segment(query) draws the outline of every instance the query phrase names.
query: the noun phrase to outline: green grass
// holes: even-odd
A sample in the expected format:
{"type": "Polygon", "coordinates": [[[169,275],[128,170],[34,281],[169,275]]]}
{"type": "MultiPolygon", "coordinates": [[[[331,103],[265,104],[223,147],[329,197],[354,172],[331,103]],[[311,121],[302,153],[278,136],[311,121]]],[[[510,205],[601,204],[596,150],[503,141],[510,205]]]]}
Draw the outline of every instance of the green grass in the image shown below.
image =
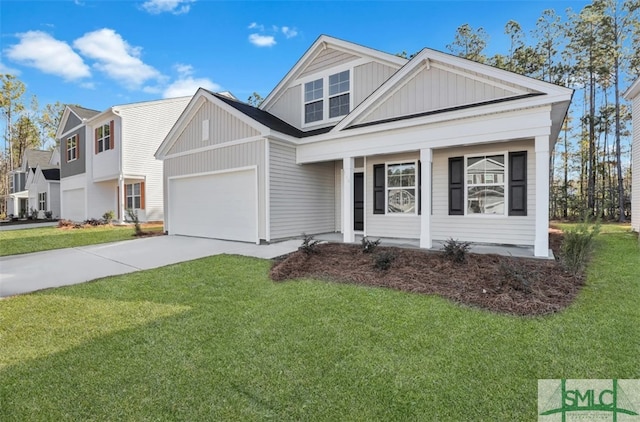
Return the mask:
{"type": "MultiPolygon", "coordinates": [[[[80,229],[60,229],[56,227],[49,227],[15,230],[0,231],[0,256],[21,254],[63,248],[83,246],[102,243],[134,239],[134,228],[127,226],[100,226],[80,229]]],[[[143,230],[161,230],[161,227],[143,230]]]]}
{"type": "Polygon", "coordinates": [[[307,280],[277,283],[268,280],[269,261],[233,256],[219,256],[69,287],[0,300],[0,421],[61,420],[182,420],[186,421],[231,420],[395,421],[400,420],[536,420],[538,378],[640,378],[640,277],[640,252],[635,234],[619,229],[602,231],[596,255],[588,270],[588,281],[575,304],[561,314],[532,318],[499,315],[455,305],[443,299],[382,289],[307,280]]]}

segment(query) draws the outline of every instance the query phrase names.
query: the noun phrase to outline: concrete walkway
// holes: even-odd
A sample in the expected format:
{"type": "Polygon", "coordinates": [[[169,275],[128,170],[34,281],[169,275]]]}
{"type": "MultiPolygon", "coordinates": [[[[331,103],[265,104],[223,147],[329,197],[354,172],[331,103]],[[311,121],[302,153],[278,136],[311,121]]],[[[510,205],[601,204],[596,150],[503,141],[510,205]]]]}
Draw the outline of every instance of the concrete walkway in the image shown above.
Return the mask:
{"type": "Polygon", "coordinates": [[[50,222],[36,222],[32,223],[14,224],[4,224],[0,225],[0,231],[18,230],[45,227],[51,227],[59,225],[57,221],[52,221],[54,222],[48,221],[50,222]]]}
{"type": "Polygon", "coordinates": [[[39,252],[28,254],[0,257],[0,298],[55,287],[76,284],[103,277],[128,273],[225,253],[269,259],[295,251],[300,245],[301,241],[297,239],[268,245],[259,245],[247,243],[177,236],[159,236],[118,242],[39,252]]]}

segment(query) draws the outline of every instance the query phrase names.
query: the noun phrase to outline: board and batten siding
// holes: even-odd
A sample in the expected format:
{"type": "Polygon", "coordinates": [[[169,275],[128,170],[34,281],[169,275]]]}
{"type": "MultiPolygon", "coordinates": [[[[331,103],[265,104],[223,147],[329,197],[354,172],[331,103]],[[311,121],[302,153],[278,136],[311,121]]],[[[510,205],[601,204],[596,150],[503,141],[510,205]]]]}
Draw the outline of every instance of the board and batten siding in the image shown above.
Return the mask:
{"type": "Polygon", "coordinates": [[[518,95],[517,91],[494,85],[488,81],[481,81],[442,69],[438,67],[432,66],[429,68],[425,67],[415,75],[402,87],[379,105],[363,119],[361,123],[373,122],[386,119],[443,109],[518,95]]]}
{"type": "Polygon", "coordinates": [[[301,84],[298,84],[287,89],[266,111],[274,115],[284,121],[299,129],[302,127],[302,111],[301,113],[302,101],[301,84]]]}
{"type": "MultiPolygon", "coordinates": [[[[258,182],[258,209],[259,221],[258,234],[261,240],[266,238],[265,213],[265,179],[264,175],[265,151],[265,140],[259,140],[234,145],[224,146],[210,150],[168,158],[164,159],[164,187],[165,209],[168,213],[167,199],[168,179],[177,176],[195,175],[199,174],[250,166],[257,166],[258,182]]],[[[169,220],[169,216],[165,214],[165,221],[169,220]]]]}
{"type": "Polygon", "coordinates": [[[377,89],[390,77],[397,71],[394,68],[377,62],[371,62],[366,64],[354,67],[353,76],[353,97],[354,105],[357,106],[377,89]]]}
{"type": "MultiPolygon", "coordinates": [[[[144,176],[145,186],[145,216],[148,221],[160,221],[164,219],[163,198],[163,162],[155,159],[154,154],[189,102],[191,97],[179,98],[141,104],[139,107],[128,107],[121,110],[120,114],[123,127],[121,144],[124,149],[123,162],[123,175],[133,177],[144,176]]],[[[116,151],[119,146],[116,138],[116,151]]]]}
{"type": "Polygon", "coordinates": [[[255,129],[219,106],[209,101],[204,101],[191,121],[180,135],[169,151],[167,155],[189,151],[196,149],[224,143],[235,140],[249,138],[261,134],[255,129]],[[209,132],[208,139],[203,140],[203,122],[208,120],[209,132]]]}
{"type": "Polygon", "coordinates": [[[274,142],[270,142],[269,146],[270,208],[270,227],[271,239],[280,239],[299,236],[303,233],[310,234],[333,232],[336,226],[335,218],[335,166],[333,161],[329,162],[300,165],[296,164],[296,152],[294,147],[289,146],[274,142]]]}
{"type": "Polygon", "coordinates": [[[366,191],[365,196],[366,201],[365,206],[366,217],[365,222],[365,232],[367,236],[397,238],[401,238],[418,239],[420,235],[420,216],[416,214],[411,215],[397,214],[373,214],[373,191],[374,187],[373,166],[377,164],[392,163],[415,162],[419,161],[419,152],[412,153],[408,153],[368,157],[366,163],[365,186],[366,191]]]}
{"type": "Polygon", "coordinates": [[[533,245],[535,236],[535,153],[534,140],[503,143],[488,144],[477,146],[437,150],[433,150],[433,189],[432,204],[433,210],[431,227],[433,240],[445,241],[450,238],[462,241],[485,243],[527,245],[533,245]],[[527,151],[527,216],[462,215],[448,215],[448,158],[469,155],[477,155],[510,152],[527,151]]]}
{"type": "Polygon", "coordinates": [[[633,99],[632,108],[632,122],[633,130],[632,153],[632,172],[631,217],[631,221],[632,229],[640,233],[640,93],[633,99]]]}
{"type": "Polygon", "coordinates": [[[52,213],[52,218],[60,218],[61,209],[60,208],[60,182],[49,182],[49,190],[48,194],[47,203],[48,208],[52,213]]]}
{"type": "Polygon", "coordinates": [[[315,57],[299,76],[299,78],[303,78],[306,76],[323,71],[332,67],[339,66],[346,63],[359,59],[360,57],[341,51],[331,48],[327,48],[315,57]]]}

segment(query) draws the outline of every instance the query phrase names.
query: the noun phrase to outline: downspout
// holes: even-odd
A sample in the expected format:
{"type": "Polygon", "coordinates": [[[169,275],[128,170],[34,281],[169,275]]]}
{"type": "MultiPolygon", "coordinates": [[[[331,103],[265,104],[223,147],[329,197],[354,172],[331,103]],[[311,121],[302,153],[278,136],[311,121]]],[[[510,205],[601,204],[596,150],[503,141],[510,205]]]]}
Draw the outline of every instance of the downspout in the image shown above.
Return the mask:
{"type": "Polygon", "coordinates": [[[119,118],[119,130],[116,130],[114,124],[114,140],[114,144],[119,151],[118,158],[118,165],[119,169],[118,180],[118,194],[119,198],[118,202],[119,206],[119,223],[121,224],[126,221],[125,212],[125,193],[123,165],[124,144],[123,139],[123,120],[116,108],[112,108],[112,113],[119,118]],[[116,144],[115,132],[120,134],[119,138],[120,144],[116,144]]]}

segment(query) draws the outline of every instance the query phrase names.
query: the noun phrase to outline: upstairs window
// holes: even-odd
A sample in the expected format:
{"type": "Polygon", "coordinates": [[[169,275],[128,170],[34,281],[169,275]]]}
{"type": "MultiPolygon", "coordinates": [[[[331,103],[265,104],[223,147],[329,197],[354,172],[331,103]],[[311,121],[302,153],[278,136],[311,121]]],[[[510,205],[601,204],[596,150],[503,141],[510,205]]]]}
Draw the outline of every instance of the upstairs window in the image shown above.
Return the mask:
{"type": "Polygon", "coordinates": [[[350,110],[350,71],[346,70],[338,73],[333,74],[308,82],[304,84],[304,123],[308,124],[337,118],[348,114],[350,110]]]}
{"type": "Polygon", "coordinates": [[[112,136],[112,123],[113,122],[99,126],[95,131],[96,145],[96,154],[113,148],[112,136]]]}
{"type": "Polygon", "coordinates": [[[76,160],[78,157],[78,139],[77,135],[75,135],[66,139],[66,161],[69,162],[76,160]]]}

